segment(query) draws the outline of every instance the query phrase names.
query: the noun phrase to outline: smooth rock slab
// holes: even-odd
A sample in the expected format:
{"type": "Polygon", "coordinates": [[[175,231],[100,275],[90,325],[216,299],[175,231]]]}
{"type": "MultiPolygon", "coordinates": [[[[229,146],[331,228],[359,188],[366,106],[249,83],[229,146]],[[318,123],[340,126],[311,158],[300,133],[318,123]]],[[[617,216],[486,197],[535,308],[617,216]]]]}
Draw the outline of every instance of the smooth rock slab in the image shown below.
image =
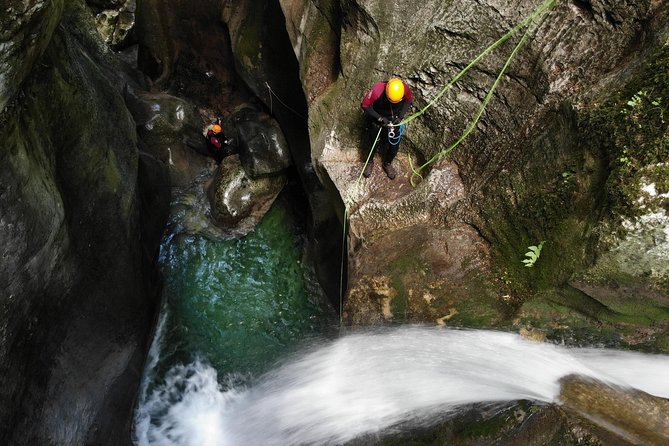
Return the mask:
{"type": "Polygon", "coordinates": [[[218,225],[235,228],[234,232],[241,236],[251,231],[269,209],[286,182],[285,175],[252,179],[243,169],[238,154],[224,158],[219,168],[218,175],[210,191],[210,197],[213,217],[218,225]]]}

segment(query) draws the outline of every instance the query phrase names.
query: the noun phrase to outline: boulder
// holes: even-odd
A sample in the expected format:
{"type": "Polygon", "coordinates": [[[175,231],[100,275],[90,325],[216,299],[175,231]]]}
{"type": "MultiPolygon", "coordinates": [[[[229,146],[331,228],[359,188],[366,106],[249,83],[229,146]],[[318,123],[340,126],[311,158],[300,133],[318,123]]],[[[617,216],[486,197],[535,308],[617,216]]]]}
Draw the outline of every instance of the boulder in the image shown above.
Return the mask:
{"type": "Polygon", "coordinates": [[[280,175],[271,177],[253,178],[246,174],[238,155],[234,155],[224,158],[219,168],[217,176],[209,192],[212,210],[212,216],[219,225],[238,236],[242,236],[251,231],[269,209],[274,200],[281,191],[286,182],[286,178],[280,175]]]}
{"type": "Polygon", "coordinates": [[[126,103],[136,123],[137,132],[146,151],[169,167],[170,183],[173,187],[188,187],[207,165],[210,159],[207,152],[203,132],[204,123],[199,115],[195,106],[187,100],[165,93],[155,93],[128,90],[126,94],[126,103]]]}
{"type": "Polygon", "coordinates": [[[569,411],[578,415],[607,430],[613,430],[615,436],[609,440],[608,444],[636,444],[660,445],[669,443],[669,419],[666,415],[669,410],[669,401],[643,392],[619,387],[573,375],[561,379],[560,399],[564,408],[569,411]]]}
{"type": "Polygon", "coordinates": [[[279,124],[268,114],[248,108],[244,108],[234,114],[232,118],[236,130],[239,158],[247,175],[253,178],[276,175],[284,171],[292,165],[290,150],[279,124]]]}

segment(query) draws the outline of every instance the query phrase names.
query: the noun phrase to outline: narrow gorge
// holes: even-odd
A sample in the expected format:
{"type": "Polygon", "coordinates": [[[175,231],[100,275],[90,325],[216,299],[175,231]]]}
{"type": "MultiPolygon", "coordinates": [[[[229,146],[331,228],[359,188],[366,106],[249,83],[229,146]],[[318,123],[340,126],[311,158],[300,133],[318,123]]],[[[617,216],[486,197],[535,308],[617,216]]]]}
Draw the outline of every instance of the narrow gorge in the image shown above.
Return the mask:
{"type": "Polygon", "coordinates": [[[669,440],[667,388],[662,386],[669,353],[669,4],[661,0],[384,1],[378,0],[51,0],[6,0],[0,15],[0,334],[0,443],[9,445],[474,444],[662,444],[669,440]],[[408,82],[415,97],[391,181],[376,164],[369,179],[360,175],[371,146],[359,102],[375,83],[397,76],[408,82]],[[204,135],[218,121],[230,143],[220,164],[209,154],[204,135]]]}

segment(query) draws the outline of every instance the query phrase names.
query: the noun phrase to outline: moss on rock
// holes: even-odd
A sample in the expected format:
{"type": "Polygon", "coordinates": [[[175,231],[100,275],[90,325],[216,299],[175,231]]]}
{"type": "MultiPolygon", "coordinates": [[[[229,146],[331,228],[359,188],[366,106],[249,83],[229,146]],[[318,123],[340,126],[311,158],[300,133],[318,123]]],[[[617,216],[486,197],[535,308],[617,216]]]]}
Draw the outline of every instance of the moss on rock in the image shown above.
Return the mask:
{"type": "Polygon", "coordinates": [[[602,151],[609,161],[610,174],[606,183],[606,189],[611,218],[637,217],[649,210],[656,210],[660,200],[647,200],[640,206],[638,201],[645,198],[641,186],[651,183],[656,184],[659,194],[666,193],[669,182],[669,170],[666,165],[669,155],[669,36],[665,39],[647,60],[639,73],[634,76],[622,87],[603,102],[594,104],[594,109],[584,115],[581,121],[582,134],[588,143],[602,151]]]}

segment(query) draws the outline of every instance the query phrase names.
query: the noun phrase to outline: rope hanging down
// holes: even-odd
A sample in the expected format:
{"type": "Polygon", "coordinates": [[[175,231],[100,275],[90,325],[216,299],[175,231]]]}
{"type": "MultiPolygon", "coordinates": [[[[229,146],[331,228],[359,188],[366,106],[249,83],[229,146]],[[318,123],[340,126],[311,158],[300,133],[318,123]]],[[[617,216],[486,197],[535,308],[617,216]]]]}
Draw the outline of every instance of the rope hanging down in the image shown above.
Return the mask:
{"type": "Polygon", "coordinates": [[[272,97],[273,96],[285,107],[294,114],[299,117],[305,121],[308,121],[307,117],[304,116],[288,105],[283,101],[281,99],[273,90],[268,83],[269,82],[265,82],[266,87],[268,88],[270,103],[270,113],[273,114],[272,97]]]}

